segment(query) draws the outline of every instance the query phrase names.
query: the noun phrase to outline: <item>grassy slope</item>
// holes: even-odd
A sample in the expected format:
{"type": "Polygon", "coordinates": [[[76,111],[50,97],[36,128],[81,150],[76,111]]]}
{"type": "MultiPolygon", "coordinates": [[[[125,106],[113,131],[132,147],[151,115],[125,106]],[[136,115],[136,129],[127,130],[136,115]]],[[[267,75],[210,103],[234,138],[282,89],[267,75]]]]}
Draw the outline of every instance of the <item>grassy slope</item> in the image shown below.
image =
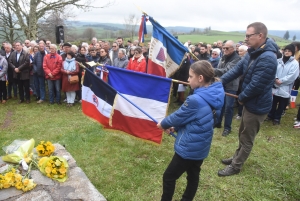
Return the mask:
{"type": "MultiPolygon", "coordinates": [[[[125,200],[136,201],[147,201],[160,200],[162,185],[162,175],[173,155],[173,148],[174,138],[165,135],[161,146],[157,146],[117,132],[103,129],[100,125],[83,115],[79,104],[71,108],[55,105],[50,106],[46,104],[38,105],[34,103],[18,105],[16,100],[11,100],[5,105],[0,105],[1,114],[0,119],[0,147],[10,144],[15,139],[25,139],[34,138],[37,142],[41,140],[48,140],[65,145],[66,149],[70,152],[98,190],[110,201],[121,201],[125,200]]],[[[222,129],[215,129],[210,155],[205,161],[202,168],[200,185],[195,200],[287,200],[291,201],[300,199],[299,185],[300,177],[299,173],[300,165],[299,157],[300,137],[299,131],[292,128],[293,119],[296,113],[296,109],[289,109],[280,126],[274,126],[268,122],[264,123],[256,140],[254,148],[240,175],[224,178],[217,177],[217,170],[226,167],[220,163],[220,159],[232,155],[238,144],[237,135],[239,120],[233,120],[233,132],[226,138],[221,136],[222,129]]],[[[174,199],[179,199],[185,188],[186,182],[183,175],[177,183],[174,199]]],[[[176,105],[171,103],[170,112],[176,109],[176,105]]],[[[1,150],[0,155],[5,153],[1,150]]]]}

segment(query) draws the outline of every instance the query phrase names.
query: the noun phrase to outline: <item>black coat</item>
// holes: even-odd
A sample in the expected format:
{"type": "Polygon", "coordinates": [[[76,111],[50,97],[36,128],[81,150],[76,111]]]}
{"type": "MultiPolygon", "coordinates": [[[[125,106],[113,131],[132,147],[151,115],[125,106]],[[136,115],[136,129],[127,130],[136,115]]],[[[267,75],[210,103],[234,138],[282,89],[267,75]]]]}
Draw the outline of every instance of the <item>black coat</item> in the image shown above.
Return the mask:
{"type": "Polygon", "coordinates": [[[26,80],[30,79],[30,56],[28,53],[23,50],[22,51],[19,58],[19,62],[17,62],[17,53],[16,51],[12,52],[9,58],[9,69],[10,67],[13,71],[13,78],[15,79],[26,80]],[[15,72],[15,68],[18,68],[20,72],[18,73],[15,72]]]}

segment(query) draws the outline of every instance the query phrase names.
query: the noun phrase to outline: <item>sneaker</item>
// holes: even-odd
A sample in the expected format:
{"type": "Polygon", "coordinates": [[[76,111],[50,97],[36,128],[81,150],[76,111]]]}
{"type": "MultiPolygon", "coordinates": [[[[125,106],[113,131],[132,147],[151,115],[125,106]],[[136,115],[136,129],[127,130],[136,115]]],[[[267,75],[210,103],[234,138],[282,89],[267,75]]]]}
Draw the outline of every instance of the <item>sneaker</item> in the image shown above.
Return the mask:
{"type": "Polygon", "coordinates": [[[294,122],[294,126],[295,125],[300,123],[299,119],[298,121],[297,118],[293,119],[297,121],[294,122]]]}
{"type": "Polygon", "coordinates": [[[241,116],[237,115],[236,118],[238,120],[242,119],[241,118],[241,116]]]}
{"type": "Polygon", "coordinates": [[[40,104],[44,102],[43,100],[36,101],[38,102],[36,103],[40,104]]]}
{"type": "Polygon", "coordinates": [[[65,98],[63,102],[67,102],[67,98],[66,100],[65,98]]]}
{"type": "Polygon", "coordinates": [[[225,129],[222,134],[222,136],[225,136],[223,137],[230,135],[228,134],[232,131],[225,129]]]}
{"type": "Polygon", "coordinates": [[[293,128],[295,128],[299,129],[300,127],[300,121],[298,124],[294,124],[293,128]]]}
{"type": "Polygon", "coordinates": [[[221,170],[218,171],[218,176],[230,176],[236,174],[237,174],[241,171],[239,169],[235,169],[230,165],[228,165],[225,169],[221,170]]]}

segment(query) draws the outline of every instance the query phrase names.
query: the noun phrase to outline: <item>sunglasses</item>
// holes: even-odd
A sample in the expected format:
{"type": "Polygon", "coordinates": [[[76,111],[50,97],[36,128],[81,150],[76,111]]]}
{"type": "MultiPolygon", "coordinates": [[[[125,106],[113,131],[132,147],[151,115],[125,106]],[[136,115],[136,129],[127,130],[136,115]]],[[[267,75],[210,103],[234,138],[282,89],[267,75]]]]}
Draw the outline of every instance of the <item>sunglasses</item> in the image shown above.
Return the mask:
{"type": "Polygon", "coordinates": [[[215,53],[211,54],[216,56],[219,55],[215,53]]]}
{"type": "Polygon", "coordinates": [[[228,50],[232,47],[225,47],[221,48],[224,50],[228,50]]]}

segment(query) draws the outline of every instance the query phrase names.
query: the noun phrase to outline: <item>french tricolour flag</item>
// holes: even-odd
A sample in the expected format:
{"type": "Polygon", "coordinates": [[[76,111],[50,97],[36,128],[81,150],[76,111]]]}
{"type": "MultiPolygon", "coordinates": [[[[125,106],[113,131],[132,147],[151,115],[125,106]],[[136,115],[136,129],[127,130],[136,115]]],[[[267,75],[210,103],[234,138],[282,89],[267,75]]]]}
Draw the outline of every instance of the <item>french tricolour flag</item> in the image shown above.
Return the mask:
{"type": "Polygon", "coordinates": [[[149,52],[148,65],[147,73],[165,77],[169,77],[173,75],[180,66],[182,62],[186,57],[186,53],[190,51],[184,45],[173,36],[163,27],[151,17],[149,17],[149,21],[153,24],[153,34],[151,39],[151,43],[149,52]]]}
{"type": "Polygon", "coordinates": [[[139,42],[140,44],[144,43],[144,38],[146,34],[147,36],[146,21],[147,20],[145,15],[143,15],[141,19],[141,21],[139,31],[139,42]]]}
{"type": "Polygon", "coordinates": [[[157,128],[155,122],[137,108],[139,107],[154,119],[159,122],[164,118],[167,112],[171,83],[170,79],[158,77],[112,67],[108,67],[110,72],[109,77],[109,84],[107,84],[87,69],[82,89],[82,109],[84,114],[95,119],[106,128],[114,129],[123,131],[136,137],[151,141],[160,144],[162,139],[162,131],[157,128]]]}
{"type": "Polygon", "coordinates": [[[134,106],[121,96],[119,96],[114,107],[114,113],[112,117],[112,128],[124,131],[140,138],[152,141],[157,143],[161,143],[162,137],[162,131],[156,127],[156,123],[136,107],[142,108],[141,109],[158,122],[160,122],[166,116],[168,108],[168,104],[172,83],[171,79],[150,75],[143,73],[131,71],[124,69],[106,66],[110,72],[109,77],[109,84],[125,97],[136,105],[137,107],[134,106]]]}

